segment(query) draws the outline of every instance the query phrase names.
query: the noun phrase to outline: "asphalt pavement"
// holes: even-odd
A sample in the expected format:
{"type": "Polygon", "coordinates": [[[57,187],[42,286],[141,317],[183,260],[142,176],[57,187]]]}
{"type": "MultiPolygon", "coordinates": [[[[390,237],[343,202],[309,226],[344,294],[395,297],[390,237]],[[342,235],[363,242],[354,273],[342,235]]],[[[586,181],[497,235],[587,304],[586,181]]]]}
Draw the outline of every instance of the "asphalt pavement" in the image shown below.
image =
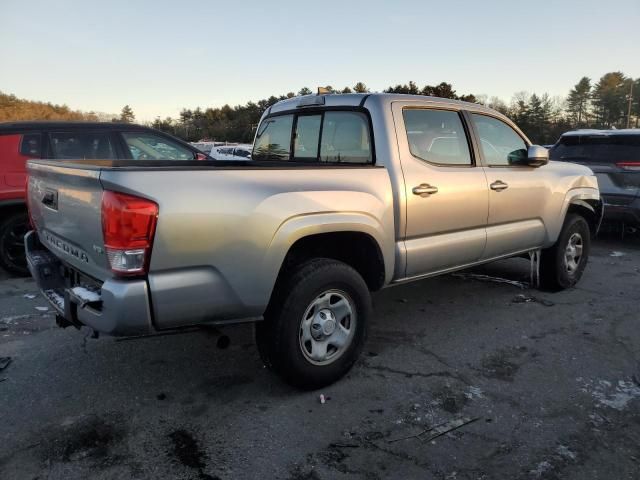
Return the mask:
{"type": "Polygon", "coordinates": [[[254,344],[252,325],[226,328],[231,345],[221,350],[215,330],[134,340],[89,337],[90,332],[56,328],[52,313],[30,279],[0,279],[0,479],[121,479],[125,478],[264,479],[640,479],[640,237],[596,241],[583,281],[576,288],[553,294],[528,288],[529,263],[522,259],[505,260],[466,272],[387,289],[374,295],[375,312],[363,357],[343,380],[317,392],[300,392],[284,384],[262,365],[254,344]]]}

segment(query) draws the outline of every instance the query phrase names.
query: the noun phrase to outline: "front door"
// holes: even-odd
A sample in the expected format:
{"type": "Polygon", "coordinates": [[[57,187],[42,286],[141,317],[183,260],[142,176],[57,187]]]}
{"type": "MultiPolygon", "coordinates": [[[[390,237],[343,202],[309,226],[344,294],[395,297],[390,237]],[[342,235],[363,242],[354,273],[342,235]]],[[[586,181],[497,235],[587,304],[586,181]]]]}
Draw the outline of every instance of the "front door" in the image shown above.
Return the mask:
{"type": "Polygon", "coordinates": [[[480,150],[484,159],[486,175],[489,191],[489,216],[487,228],[487,245],[482,259],[489,259],[538,248],[543,244],[545,237],[545,226],[542,219],[546,201],[551,198],[552,192],[542,170],[526,165],[528,144],[511,126],[497,118],[477,113],[470,113],[480,145],[480,150]]]}
{"type": "Polygon", "coordinates": [[[396,103],[393,108],[397,137],[406,193],[406,224],[405,228],[406,278],[433,273],[476,262],[481,257],[486,241],[486,226],[488,211],[488,193],[484,170],[476,164],[469,142],[469,134],[458,111],[413,106],[409,103],[396,103]]]}

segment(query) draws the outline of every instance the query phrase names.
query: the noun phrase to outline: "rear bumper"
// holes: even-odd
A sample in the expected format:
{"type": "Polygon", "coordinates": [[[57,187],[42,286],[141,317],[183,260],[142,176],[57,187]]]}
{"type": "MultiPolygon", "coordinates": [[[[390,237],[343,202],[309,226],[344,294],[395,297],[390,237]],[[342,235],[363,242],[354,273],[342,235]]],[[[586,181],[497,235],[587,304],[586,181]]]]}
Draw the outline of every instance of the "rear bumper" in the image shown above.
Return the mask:
{"type": "Polygon", "coordinates": [[[26,255],[28,268],[42,293],[59,315],[72,324],[78,326],[85,325],[99,332],[117,336],[127,336],[144,334],[153,332],[151,311],[147,281],[143,279],[120,280],[110,279],[98,286],[93,281],[91,285],[84,285],[80,274],[71,270],[60,262],[58,258],[41,245],[36,232],[32,231],[25,236],[26,255]]]}
{"type": "Polygon", "coordinates": [[[609,203],[606,196],[604,196],[604,222],[623,222],[635,226],[640,226],[640,198],[635,198],[631,203],[624,205],[609,203]]]}

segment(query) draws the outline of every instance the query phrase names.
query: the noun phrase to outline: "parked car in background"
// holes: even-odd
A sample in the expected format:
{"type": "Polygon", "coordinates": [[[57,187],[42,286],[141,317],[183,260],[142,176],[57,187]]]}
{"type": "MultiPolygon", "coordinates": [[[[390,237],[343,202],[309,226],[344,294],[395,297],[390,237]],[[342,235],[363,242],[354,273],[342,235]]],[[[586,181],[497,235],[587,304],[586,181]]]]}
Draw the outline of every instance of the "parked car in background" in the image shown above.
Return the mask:
{"type": "Polygon", "coordinates": [[[257,129],[251,161],[185,162],[172,161],[142,162],[127,160],[106,164],[93,160],[59,162],[29,160],[28,198],[34,229],[25,239],[29,268],[39,287],[57,313],[58,325],[88,326],[96,331],[114,335],[148,334],[197,325],[224,325],[249,321],[256,322],[256,344],[265,364],[298,387],[315,388],[334,382],[350,369],[363,348],[371,310],[371,291],[450,272],[507,257],[540,253],[539,273],[542,286],[551,289],[569,288],[579,281],[587,264],[591,237],[597,230],[602,212],[596,179],[587,167],[548,161],[548,150],[532,144],[513,122],[499,113],[481,105],[431,97],[387,94],[308,95],[281,101],[266,110],[257,129]]]}
{"type": "Polygon", "coordinates": [[[0,123],[0,266],[11,273],[28,274],[25,260],[23,238],[28,226],[27,210],[25,200],[26,160],[44,158],[58,160],[83,159],[98,159],[111,160],[115,159],[146,160],[158,159],[179,160],[210,159],[206,155],[187,143],[161,132],[147,127],[126,123],[72,122],[18,122],[14,123],[0,123]]]}
{"type": "Polygon", "coordinates": [[[558,141],[550,150],[550,159],[575,163],[587,166],[595,173],[604,203],[604,221],[619,222],[640,228],[640,129],[606,130],[588,130],[569,131],[562,135],[558,141]]]}
{"type": "Polygon", "coordinates": [[[208,155],[209,155],[213,147],[214,147],[221,144],[216,142],[200,141],[202,142],[190,142],[190,144],[199,150],[208,155]]]}
{"type": "Polygon", "coordinates": [[[248,144],[241,144],[237,145],[229,145],[214,147],[211,151],[210,155],[217,160],[247,160],[251,159],[252,145],[248,144]]]}

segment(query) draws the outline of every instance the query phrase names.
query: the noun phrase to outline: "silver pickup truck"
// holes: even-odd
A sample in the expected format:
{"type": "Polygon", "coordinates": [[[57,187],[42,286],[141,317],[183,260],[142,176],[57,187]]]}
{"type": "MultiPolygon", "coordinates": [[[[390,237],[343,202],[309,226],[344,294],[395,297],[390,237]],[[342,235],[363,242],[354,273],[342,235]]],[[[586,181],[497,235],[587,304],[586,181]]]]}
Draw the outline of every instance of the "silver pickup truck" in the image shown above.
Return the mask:
{"type": "Polygon", "coordinates": [[[569,288],[581,278],[587,262],[591,236],[597,231],[602,213],[597,181],[588,167],[549,161],[545,148],[534,146],[508,118],[480,105],[430,97],[384,94],[307,95],[283,101],[266,110],[257,129],[251,161],[217,162],[182,161],[29,161],[28,202],[33,230],[25,239],[29,269],[57,312],[59,325],[85,326],[111,335],[137,335],[206,324],[211,326],[255,320],[257,345],[264,362],[292,384],[310,389],[336,381],[351,368],[362,348],[371,311],[371,292],[393,285],[442,274],[502,258],[538,252],[541,286],[551,289],[569,288]]]}

